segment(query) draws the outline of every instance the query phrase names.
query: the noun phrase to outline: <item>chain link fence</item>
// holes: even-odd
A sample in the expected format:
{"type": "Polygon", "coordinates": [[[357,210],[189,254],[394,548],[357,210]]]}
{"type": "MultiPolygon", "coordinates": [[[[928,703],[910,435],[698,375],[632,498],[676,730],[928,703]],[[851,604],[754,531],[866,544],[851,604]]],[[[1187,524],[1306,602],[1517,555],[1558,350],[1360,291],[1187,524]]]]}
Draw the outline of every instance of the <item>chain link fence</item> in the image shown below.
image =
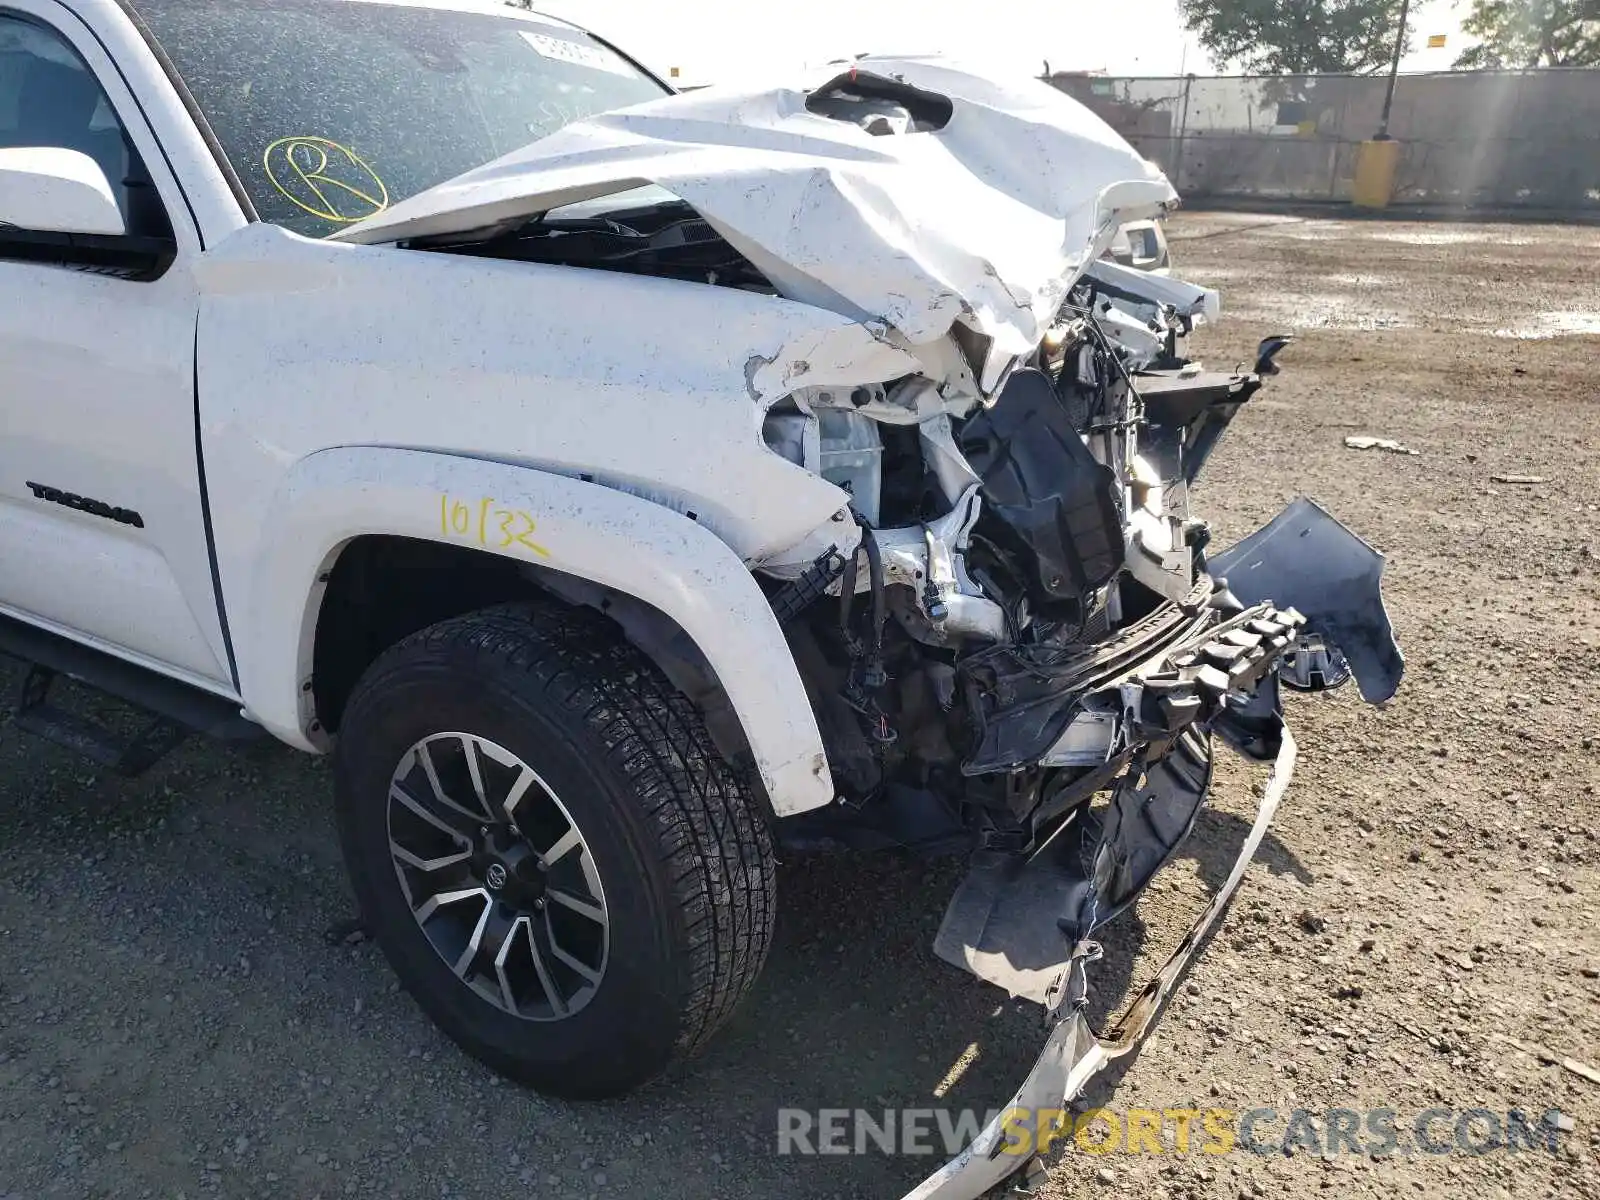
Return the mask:
{"type": "MultiPolygon", "coordinates": [[[[1164,171],[1187,198],[1250,198],[1310,201],[1350,199],[1357,144],[1374,136],[1379,126],[1387,78],[1349,75],[1129,78],[1057,73],[1047,81],[1090,106],[1164,171]]],[[[1600,69],[1553,69],[1513,72],[1459,72],[1399,77],[1388,131],[1402,146],[1394,199],[1396,204],[1498,209],[1521,208],[1600,215],[1600,69]]]]}

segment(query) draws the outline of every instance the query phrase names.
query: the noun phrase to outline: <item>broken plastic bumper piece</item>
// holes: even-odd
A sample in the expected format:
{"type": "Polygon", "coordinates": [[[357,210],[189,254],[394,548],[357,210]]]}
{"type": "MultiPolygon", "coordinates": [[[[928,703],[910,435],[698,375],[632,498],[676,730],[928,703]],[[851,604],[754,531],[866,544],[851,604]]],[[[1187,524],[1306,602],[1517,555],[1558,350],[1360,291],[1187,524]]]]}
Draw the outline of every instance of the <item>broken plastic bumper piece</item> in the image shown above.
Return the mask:
{"type": "Polygon", "coordinates": [[[1032,767],[1093,765],[1152,741],[1169,740],[1190,724],[1204,724],[1230,699],[1253,693],[1273,670],[1299,690],[1324,690],[1354,676],[1366,701],[1386,702],[1397,690],[1405,666],[1380,594],[1383,557],[1314,503],[1301,498],[1240,543],[1213,556],[1189,593],[1100,642],[1041,655],[1039,647],[1001,645],[969,657],[960,667],[978,698],[976,744],[961,769],[973,776],[1032,767]]]}
{"type": "Polygon", "coordinates": [[[1380,593],[1383,558],[1316,505],[1302,498],[1240,544],[1210,558],[1209,573],[1182,602],[1156,613],[1052,671],[1015,671],[999,653],[980,663],[993,698],[976,761],[993,770],[1010,762],[1089,767],[1058,811],[1068,814],[1029,856],[980,851],[949,906],[933,947],[939,956],[1012,993],[1043,1004],[1049,1033],[1044,1050],[1008,1106],[965,1150],[906,1196],[905,1200],[974,1200],[1030,1165],[1026,1152],[1098,1074],[1133,1052],[1153,1027],[1189,963],[1236,890],[1291,780],[1297,747],[1281,716],[1278,683],[1319,691],[1355,676],[1364,699],[1378,704],[1395,694],[1404,666],[1380,593]],[[1188,838],[1210,787],[1213,750],[1219,743],[1272,766],[1255,819],[1229,873],[1167,962],[1106,1034],[1093,1030],[1087,1015],[1088,970],[1099,952],[1093,934],[1131,903],[1188,838]],[[1109,788],[1110,803],[1092,807],[1089,794],[1109,788]]]}
{"type": "Polygon", "coordinates": [[[970,776],[1025,767],[1094,765],[1156,744],[1155,754],[1187,727],[1215,718],[1230,698],[1253,692],[1293,648],[1306,620],[1297,610],[1262,601],[1247,608],[1205,575],[1183,601],[1164,609],[1080,655],[1042,666],[1017,647],[1001,647],[968,661],[962,668],[978,676],[983,705],[978,746],[962,768],[970,776]]]}
{"type": "Polygon", "coordinates": [[[1303,664],[1309,690],[1323,666],[1315,660],[1315,647],[1333,648],[1337,657],[1328,664],[1334,675],[1353,674],[1364,699],[1377,705],[1393,697],[1403,676],[1404,662],[1380,594],[1384,557],[1312,501],[1300,497],[1265,526],[1210,559],[1207,567],[1214,578],[1226,579],[1229,590],[1246,605],[1271,599],[1276,605],[1293,607],[1306,616],[1306,633],[1316,635],[1316,643],[1306,642],[1313,659],[1303,664]]]}
{"type": "MultiPolygon", "coordinates": [[[[1101,1034],[1092,1029],[1087,1014],[1088,970],[1100,949],[1086,937],[1079,938],[1052,971],[1035,964],[1029,973],[1033,979],[1049,976],[1041,997],[1046,1005],[1047,1040],[1030,1073],[1008,1102],[967,1148],[904,1196],[903,1200],[976,1200],[1030,1165],[1031,1151],[1049,1131],[1048,1123],[1082,1094],[1094,1078],[1134,1052],[1153,1028],[1208,932],[1230,903],[1291,780],[1296,754],[1295,742],[1279,719],[1263,731],[1277,747],[1257,814],[1228,875],[1167,961],[1139,993],[1113,1027],[1101,1034]]],[[[1062,932],[1049,917],[1059,897],[1042,879],[1013,892],[1014,917],[1030,916],[1059,940],[1062,932]],[[1035,896],[1031,914],[1023,913],[1029,891],[1035,896]]],[[[1026,958],[1008,965],[1023,972],[1030,966],[1026,958]]],[[[995,964],[961,963],[974,969],[995,964]]]]}

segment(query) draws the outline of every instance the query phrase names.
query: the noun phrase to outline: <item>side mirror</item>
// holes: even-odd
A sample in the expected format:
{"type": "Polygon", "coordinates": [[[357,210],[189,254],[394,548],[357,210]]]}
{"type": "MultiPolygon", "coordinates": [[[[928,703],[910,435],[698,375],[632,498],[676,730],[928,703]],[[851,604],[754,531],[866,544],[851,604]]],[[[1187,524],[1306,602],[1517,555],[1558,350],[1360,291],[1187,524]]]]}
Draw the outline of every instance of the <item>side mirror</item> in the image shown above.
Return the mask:
{"type": "Polygon", "coordinates": [[[123,236],[128,230],[103,169],[90,156],[75,150],[52,147],[0,148],[0,225],[9,225],[24,230],[48,233],[123,236]]]}

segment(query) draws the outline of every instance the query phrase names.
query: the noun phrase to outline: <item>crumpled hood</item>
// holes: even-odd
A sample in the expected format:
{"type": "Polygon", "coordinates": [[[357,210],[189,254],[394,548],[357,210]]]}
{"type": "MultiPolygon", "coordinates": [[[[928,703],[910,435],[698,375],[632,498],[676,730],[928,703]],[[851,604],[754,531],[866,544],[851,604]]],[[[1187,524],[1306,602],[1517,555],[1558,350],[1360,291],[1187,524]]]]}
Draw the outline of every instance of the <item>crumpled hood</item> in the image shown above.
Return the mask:
{"type": "Polygon", "coordinates": [[[509,220],[652,183],[687,202],[788,297],[895,330],[914,347],[944,337],[958,319],[991,338],[997,355],[1025,354],[1038,344],[1069,288],[1125,221],[1155,215],[1177,199],[1166,177],[1084,106],[1041,82],[997,83],[940,60],[868,58],[855,64],[859,80],[908,84],[946,118],[927,131],[873,134],[857,123],[808,110],[809,93],[848,91],[851,74],[820,73],[798,86],[756,91],[707,89],[598,115],[410,198],[334,236],[339,240],[374,243],[487,230],[509,220]]]}

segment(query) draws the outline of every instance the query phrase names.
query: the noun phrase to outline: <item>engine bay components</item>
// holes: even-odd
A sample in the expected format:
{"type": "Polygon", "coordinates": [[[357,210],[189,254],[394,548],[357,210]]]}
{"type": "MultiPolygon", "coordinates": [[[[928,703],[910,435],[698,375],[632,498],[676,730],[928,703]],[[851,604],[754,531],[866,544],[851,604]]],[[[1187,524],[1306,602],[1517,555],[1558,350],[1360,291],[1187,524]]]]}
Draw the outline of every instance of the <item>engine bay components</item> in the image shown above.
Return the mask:
{"type": "MultiPolygon", "coordinates": [[[[1216,555],[1207,525],[1189,510],[1189,486],[1234,415],[1262,385],[1257,373],[1209,371],[1183,354],[1193,324],[1216,313],[1215,292],[1098,263],[1069,294],[1036,353],[1012,364],[986,401],[920,376],[853,388],[802,388],[768,410],[761,433],[769,450],[839,486],[848,508],[830,523],[834,543],[774,569],[774,608],[796,646],[841,793],[841,810],[806,822],[807,840],[861,822],[898,845],[947,844],[954,824],[980,845],[1017,852],[1042,844],[1097,794],[1226,723],[1247,743],[1255,705],[1275,709],[1276,679],[1307,689],[1334,686],[1353,671],[1369,699],[1392,694],[1400,662],[1376,586],[1382,560],[1313,504],[1302,501],[1239,546],[1216,555]]],[[[1285,342],[1269,338],[1258,357],[1267,367],[1285,342]]]]}

